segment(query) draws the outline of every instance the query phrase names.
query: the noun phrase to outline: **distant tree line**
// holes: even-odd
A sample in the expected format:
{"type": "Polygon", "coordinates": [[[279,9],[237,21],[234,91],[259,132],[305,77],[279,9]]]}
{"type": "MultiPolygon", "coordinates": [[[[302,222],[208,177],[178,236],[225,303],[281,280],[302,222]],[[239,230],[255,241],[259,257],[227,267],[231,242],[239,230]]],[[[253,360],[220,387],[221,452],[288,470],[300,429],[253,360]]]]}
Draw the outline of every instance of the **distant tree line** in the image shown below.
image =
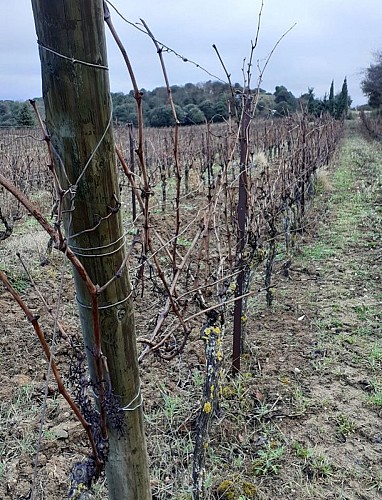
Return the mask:
{"type": "Polygon", "coordinates": [[[347,78],[345,77],[340,93],[335,94],[334,87],[334,81],[332,81],[328,94],[325,94],[323,98],[319,99],[315,97],[313,88],[309,88],[307,93],[303,94],[300,98],[300,102],[303,108],[311,115],[318,116],[328,113],[336,119],[346,118],[348,116],[348,112],[351,105],[352,101],[348,93],[347,78]]]}
{"type": "MultiPolygon", "coordinates": [[[[201,124],[207,121],[221,122],[227,119],[229,115],[229,109],[233,110],[235,106],[240,110],[242,87],[239,83],[235,83],[232,90],[228,84],[217,81],[208,81],[204,83],[193,84],[189,82],[181,86],[175,85],[171,86],[171,92],[179,122],[183,125],[201,124]]],[[[284,86],[277,86],[272,94],[260,88],[256,111],[257,116],[284,116],[299,111],[306,111],[316,116],[327,113],[339,119],[346,115],[351,102],[347,89],[347,82],[345,77],[341,92],[335,96],[333,81],[328,95],[321,99],[315,97],[313,88],[308,89],[307,93],[298,98],[284,86]]],[[[174,124],[174,119],[168,100],[167,88],[163,87],[158,87],[150,91],[141,88],[143,115],[145,125],[155,127],[166,127],[174,124]]],[[[5,101],[0,101],[0,126],[32,126],[36,123],[29,102],[5,101]]],[[[134,92],[130,91],[127,95],[120,92],[111,94],[113,105],[113,119],[116,124],[132,123],[135,127],[138,122],[134,92]]],[[[43,114],[42,99],[35,99],[43,114]]]]}
{"type": "Polygon", "coordinates": [[[35,121],[31,106],[28,102],[23,102],[8,100],[0,100],[0,126],[12,126],[29,127],[35,125],[35,121]]]}
{"type": "MultiPolygon", "coordinates": [[[[229,110],[237,106],[240,110],[240,96],[243,90],[241,84],[235,83],[232,90],[228,84],[216,81],[210,81],[197,84],[188,83],[183,86],[172,85],[171,92],[178,119],[182,125],[200,124],[209,121],[219,122],[228,118],[229,110]]],[[[313,89],[299,98],[295,97],[285,86],[276,86],[274,93],[269,93],[260,88],[256,111],[257,116],[285,116],[300,110],[304,110],[317,116],[326,112],[339,119],[346,116],[351,103],[347,88],[347,82],[345,77],[341,92],[334,96],[334,82],[332,82],[329,98],[325,97],[321,100],[314,97],[313,89]]],[[[142,90],[143,102],[143,115],[146,124],[155,127],[173,126],[174,121],[171,109],[168,103],[168,95],[165,87],[158,87],[151,91],[142,90]]],[[[119,123],[130,122],[137,126],[136,104],[132,90],[128,95],[121,93],[112,93],[113,105],[113,119],[119,123]]]]}
{"type": "MultiPolygon", "coordinates": [[[[179,122],[183,125],[201,124],[207,121],[219,122],[228,118],[229,102],[232,106],[232,92],[228,84],[216,80],[197,84],[187,83],[183,86],[171,85],[171,92],[179,122]]],[[[150,91],[141,88],[144,123],[150,126],[157,127],[170,126],[174,124],[174,118],[168,100],[167,88],[163,87],[158,87],[150,91]]],[[[133,91],[128,94],[118,93],[112,93],[113,107],[113,119],[119,123],[130,122],[136,125],[138,120],[136,109],[136,104],[133,91]]],[[[239,84],[235,84],[233,91],[239,94],[242,89],[239,84]]]]}

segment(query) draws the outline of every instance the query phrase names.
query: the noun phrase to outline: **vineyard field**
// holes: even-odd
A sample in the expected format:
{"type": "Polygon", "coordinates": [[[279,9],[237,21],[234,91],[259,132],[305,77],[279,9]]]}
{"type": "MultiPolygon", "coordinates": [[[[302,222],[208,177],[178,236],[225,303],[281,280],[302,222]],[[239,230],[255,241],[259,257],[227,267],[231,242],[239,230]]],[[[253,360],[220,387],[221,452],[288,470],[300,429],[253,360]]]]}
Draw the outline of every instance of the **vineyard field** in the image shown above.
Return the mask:
{"type": "MultiPolygon", "coordinates": [[[[178,139],[172,129],[146,130],[143,148],[149,183],[145,184],[136,155],[137,131],[125,128],[114,131],[122,160],[116,163],[120,173],[120,198],[135,310],[138,350],[153,499],[192,499],[192,467],[195,435],[201,406],[205,408],[206,326],[209,311],[218,311],[224,332],[219,353],[219,408],[210,424],[205,461],[206,499],[362,499],[373,500],[382,494],[381,454],[382,450],[382,335],[381,326],[382,294],[382,145],[369,135],[359,118],[344,123],[327,118],[320,120],[297,114],[281,120],[256,120],[251,124],[246,179],[246,233],[240,253],[237,241],[237,202],[241,179],[240,138],[231,123],[180,128],[178,139]],[[244,277],[241,325],[243,348],[240,371],[234,378],[231,371],[237,274],[242,271],[244,277]]],[[[27,499],[34,476],[40,497],[49,500],[66,497],[72,465],[90,454],[86,435],[52,380],[46,381],[48,364],[31,325],[5,288],[0,285],[0,406],[0,498],[27,499]],[[38,441],[42,411],[45,423],[38,441]],[[37,441],[41,450],[35,464],[37,441]]],[[[49,248],[49,236],[9,193],[0,187],[2,221],[11,234],[0,242],[0,268],[39,320],[49,343],[53,337],[56,307],[63,330],[54,340],[55,360],[66,385],[75,393],[76,346],[83,350],[71,269],[63,254],[49,248]]],[[[0,130],[0,171],[54,224],[54,191],[46,146],[38,130],[0,130]]],[[[105,478],[101,476],[90,497],[101,500],[107,499],[105,478]]]]}

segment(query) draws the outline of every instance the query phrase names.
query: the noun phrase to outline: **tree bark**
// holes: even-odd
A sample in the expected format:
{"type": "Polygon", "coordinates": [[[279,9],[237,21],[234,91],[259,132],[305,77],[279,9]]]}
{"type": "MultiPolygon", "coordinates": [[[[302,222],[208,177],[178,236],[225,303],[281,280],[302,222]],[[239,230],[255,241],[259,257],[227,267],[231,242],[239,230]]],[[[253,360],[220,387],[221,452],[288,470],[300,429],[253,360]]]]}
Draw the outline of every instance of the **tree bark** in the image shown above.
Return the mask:
{"type": "MultiPolygon", "coordinates": [[[[94,283],[100,286],[112,281],[98,297],[102,358],[105,378],[110,378],[110,385],[120,408],[126,408],[123,412],[123,437],[112,424],[113,412],[106,404],[109,451],[106,467],[109,498],[115,500],[149,500],[151,496],[143,422],[133,309],[128,271],[125,267],[117,279],[112,280],[126,257],[123,226],[120,212],[119,191],[111,117],[111,104],[104,29],[102,0],[32,0],[42,71],[43,95],[46,112],[46,124],[55,156],[57,172],[63,189],[63,222],[68,245],[78,257],[94,283]]],[[[97,347],[94,340],[94,328],[90,294],[78,273],[74,270],[75,285],[84,340],[92,382],[95,388],[102,385],[108,390],[108,381],[100,380],[96,367],[97,347]]]]}

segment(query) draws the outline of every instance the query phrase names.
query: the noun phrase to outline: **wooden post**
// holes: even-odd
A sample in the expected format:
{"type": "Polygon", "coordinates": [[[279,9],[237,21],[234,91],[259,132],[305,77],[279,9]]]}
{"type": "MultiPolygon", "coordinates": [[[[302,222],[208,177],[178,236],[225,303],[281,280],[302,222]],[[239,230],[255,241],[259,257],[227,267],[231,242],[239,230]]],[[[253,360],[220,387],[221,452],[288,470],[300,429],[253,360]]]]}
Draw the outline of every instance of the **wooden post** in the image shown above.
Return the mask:
{"type": "Polygon", "coordinates": [[[240,126],[240,164],[239,187],[239,196],[237,210],[237,219],[238,223],[237,234],[236,259],[237,267],[239,271],[236,284],[236,297],[240,297],[235,301],[234,312],[233,343],[232,370],[233,375],[237,374],[240,370],[241,359],[243,312],[244,276],[244,264],[243,253],[245,248],[245,244],[247,216],[247,188],[248,144],[248,137],[250,121],[250,98],[249,89],[247,86],[244,91],[243,100],[243,108],[240,126]]]}
{"type": "Polygon", "coordinates": [[[109,451],[106,467],[109,496],[111,500],[147,500],[151,499],[137,357],[133,308],[129,276],[125,266],[116,280],[115,275],[124,261],[126,254],[121,216],[114,144],[111,120],[111,103],[107,62],[102,0],[32,0],[32,4],[41,59],[43,94],[46,111],[46,124],[55,155],[57,172],[64,192],[63,203],[63,222],[68,245],[79,258],[94,283],[100,287],[112,281],[99,295],[99,319],[101,334],[102,363],[104,367],[104,381],[97,378],[97,347],[94,341],[94,327],[90,295],[78,273],[74,270],[77,299],[91,378],[95,388],[104,385],[105,391],[109,390],[108,378],[119,407],[123,408],[124,432],[121,438],[113,426],[111,410],[106,405],[109,451]]]}

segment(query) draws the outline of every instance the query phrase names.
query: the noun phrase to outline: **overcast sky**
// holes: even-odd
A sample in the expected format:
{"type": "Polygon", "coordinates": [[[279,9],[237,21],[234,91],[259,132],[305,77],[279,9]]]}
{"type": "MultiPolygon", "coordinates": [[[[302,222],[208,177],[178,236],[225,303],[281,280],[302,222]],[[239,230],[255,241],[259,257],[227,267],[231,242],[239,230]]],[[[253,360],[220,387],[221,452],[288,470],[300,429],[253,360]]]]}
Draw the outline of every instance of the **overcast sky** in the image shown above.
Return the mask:
{"type": "MultiPolygon", "coordinates": [[[[261,87],[273,93],[275,85],[284,85],[297,97],[313,86],[317,97],[323,97],[334,78],[336,92],[340,91],[344,77],[348,77],[348,89],[355,105],[367,102],[360,89],[361,72],[373,61],[373,52],[382,49],[382,0],[264,0],[259,41],[254,58],[262,65],[280,36],[296,22],[295,27],[279,44],[266,69],[261,87]]],[[[251,41],[255,36],[261,0],[114,0],[113,3],[130,22],[138,23],[141,17],[146,21],[156,38],[186,58],[194,61],[222,80],[225,76],[211,44],[216,44],[234,82],[243,83],[242,69],[244,57],[248,59],[251,41]]],[[[24,100],[41,96],[40,67],[30,0],[0,0],[2,26],[0,32],[0,99],[24,100]]],[[[114,23],[130,56],[140,88],[152,89],[164,84],[154,45],[148,37],[123,21],[111,10],[114,23]]],[[[216,79],[203,71],[171,54],[166,54],[166,64],[171,84],[196,83],[216,79]]],[[[122,59],[112,40],[108,36],[108,45],[111,91],[129,93],[131,85],[122,59]]],[[[253,83],[257,78],[256,67],[253,73],[253,83]]]]}

